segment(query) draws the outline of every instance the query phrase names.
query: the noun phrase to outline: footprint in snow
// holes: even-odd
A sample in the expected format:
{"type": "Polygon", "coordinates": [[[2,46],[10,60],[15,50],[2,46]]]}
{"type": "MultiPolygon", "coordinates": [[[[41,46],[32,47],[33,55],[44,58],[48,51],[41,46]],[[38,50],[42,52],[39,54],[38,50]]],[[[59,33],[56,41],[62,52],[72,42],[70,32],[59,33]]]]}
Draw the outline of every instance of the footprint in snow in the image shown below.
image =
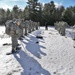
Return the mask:
{"type": "Polygon", "coordinates": [[[64,72],[65,74],[66,68],[62,68],[57,70],[55,70],[57,71],[52,73],[59,75],[63,75],[64,72]]]}

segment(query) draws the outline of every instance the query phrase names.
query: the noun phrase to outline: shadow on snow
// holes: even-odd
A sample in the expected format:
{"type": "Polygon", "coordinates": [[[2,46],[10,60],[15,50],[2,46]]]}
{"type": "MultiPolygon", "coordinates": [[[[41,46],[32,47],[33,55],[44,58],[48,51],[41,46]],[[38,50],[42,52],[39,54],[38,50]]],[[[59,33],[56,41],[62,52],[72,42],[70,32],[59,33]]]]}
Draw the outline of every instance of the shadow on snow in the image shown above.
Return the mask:
{"type": "Polygon", "coordinates": [[[42,40],[39,41],[36,37],[35,36],[31,36],[30,39],[27,39],[25,37],[25,40],[22,40],[20,41],[22,42],[26,45],[26,49],[30,52],[35,56],[36,56],[36,57],[41,59],[41,54],[45,56],[47,54],[40,50],[42,49],[40,48],[47,49],[43,46],[39,45],[39,43],[39,42],[42,42],[42,40]],[[29,42],[25,42],[26,39],[28,41],[29,42]],[[36,42],[37,42],[38,42],[37,44],[36,42]]]}
{"type": "Polygon", "coordinates": [[[21,75],[52,75],[39,64],[39,62],[32,57],[31,57],[25,53],[23,50],[20,50],[18,55],[17,54],[14,54],[14,56],[16,59],[19,62],[23,69],[23,72],[21,73],[21,75]],[[19,55],[19,56],[18,56],[19,55]]]}

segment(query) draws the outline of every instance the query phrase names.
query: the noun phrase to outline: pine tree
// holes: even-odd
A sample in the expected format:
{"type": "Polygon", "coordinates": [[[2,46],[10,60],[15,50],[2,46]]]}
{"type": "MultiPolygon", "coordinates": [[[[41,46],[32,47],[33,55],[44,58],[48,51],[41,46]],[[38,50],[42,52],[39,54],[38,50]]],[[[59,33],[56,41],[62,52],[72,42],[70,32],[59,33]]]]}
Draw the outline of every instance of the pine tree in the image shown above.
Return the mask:
{"type": "Polygon", "coordinates": [[[39,16],[37,16],[39,12],[38,13],[39,7],[39,5],[38,0],[28,0],[27,5],[28,3],[29,13],[29,18],[34,21],[37,21],[38,17],[39,16]]]}

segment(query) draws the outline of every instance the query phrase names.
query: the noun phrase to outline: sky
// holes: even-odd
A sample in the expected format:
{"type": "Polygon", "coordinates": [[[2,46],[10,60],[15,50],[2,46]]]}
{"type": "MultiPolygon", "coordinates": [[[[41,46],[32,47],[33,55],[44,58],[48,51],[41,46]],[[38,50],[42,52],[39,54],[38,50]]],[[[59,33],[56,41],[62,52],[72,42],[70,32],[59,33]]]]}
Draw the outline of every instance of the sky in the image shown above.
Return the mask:
{"type": "MultiPolygon", "coordinates": [[[[24,9],[27,4],[27,2],[26,4],[27,0],[0,0],[0,8],[7,9],[7,8],[12,9],[14,5],[17,5],[19,8],[24,9]]],[[[41,2],[43,4],[47,3],[51,1],[54,1],[55,3],[56,7],[58,7],[62,5],[66,8],[66,7],[73,6],[75,5],[75,0],[38,0],[38,2],[41,2]]]]}

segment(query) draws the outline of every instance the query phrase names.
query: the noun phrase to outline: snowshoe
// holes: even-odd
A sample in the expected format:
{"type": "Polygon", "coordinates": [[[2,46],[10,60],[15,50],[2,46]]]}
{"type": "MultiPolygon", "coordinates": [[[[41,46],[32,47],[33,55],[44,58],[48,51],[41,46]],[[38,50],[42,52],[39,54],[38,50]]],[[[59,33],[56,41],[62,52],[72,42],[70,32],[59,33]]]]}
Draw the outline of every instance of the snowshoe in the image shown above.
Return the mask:
{"type": "Polygon", "coordinates": [[[20,50],[22,48],[20,47],[16,47],[16,50],[20,50]]]}
{"type": "Polygon", "coordinates": [[[4,43],[3,46],[9,46],[13,44],[10,43],[4,43]]]}
{"type": "Polygon", "coordinates": [[[21,36],[21,38],[26,38],[23,36],[21,36]]]}
{"type": "Polygon", "coordinates": [[[20,36],[19,40],[23,40],[22,36],[21,38],[20,36]]]}
{"type": "Polygon", "coordinates": [[[6,55],[10,55],[18,52],[19,51],[11,51],[13,52],[6,53],[6,55]]]}
{"type": "Polygon", "coordinates": [[[17,46],[20,46],[20,44],[17,44],[17,46]]]}

